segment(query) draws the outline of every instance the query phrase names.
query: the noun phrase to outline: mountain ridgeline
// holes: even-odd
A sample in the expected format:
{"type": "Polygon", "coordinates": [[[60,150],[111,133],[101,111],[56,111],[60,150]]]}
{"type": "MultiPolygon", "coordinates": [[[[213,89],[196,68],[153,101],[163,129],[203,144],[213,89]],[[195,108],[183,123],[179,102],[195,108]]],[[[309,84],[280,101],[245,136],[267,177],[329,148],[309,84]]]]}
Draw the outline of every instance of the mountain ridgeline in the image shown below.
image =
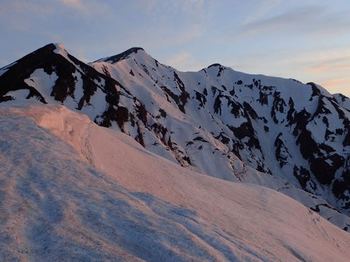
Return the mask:
{"type": "MultiPolygon", "coordinates": [[[[340,94],[332,95],[315,83],[304,84],[296,80],[241,73],[219,64],[214,64],[197,72],[181,72],[171,67],[162,64],[150,56],[141,48],[132,48],[122,53],[87,64],[72,56],[61,45],[49,44],[5,67],[0,70],[0,104],[27,103],[38,103],[61,104],[86,114],[99,125],[120,130],[133,138],[148,150],[183,166],[216,177],[231,181],[251,182],[264,185],[282,191],[292,188],[301,189],[312,197],[323,199],[324,203],[311,207],[318,213],[323,208],[333,209],[337,213],[349,215],[350,211],[350,99],[340,94]]],[[[345,223],[342,228],[347,230],[350,225],[345,223]]]]}

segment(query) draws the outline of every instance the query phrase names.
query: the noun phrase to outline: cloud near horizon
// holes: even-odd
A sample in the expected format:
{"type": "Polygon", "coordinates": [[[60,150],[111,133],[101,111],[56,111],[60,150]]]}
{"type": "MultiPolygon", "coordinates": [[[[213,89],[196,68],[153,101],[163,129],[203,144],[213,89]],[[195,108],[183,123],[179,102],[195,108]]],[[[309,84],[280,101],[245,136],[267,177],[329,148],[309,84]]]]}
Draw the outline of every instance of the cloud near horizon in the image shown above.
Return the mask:
{"type": "Polygon", "coordinates": [[[326,6],[319,4],[311,5],[299,6],[294,8],[281,11],[273,14],[267,15],[259,19],[254,20],[247,23],[243,23],[240,30],[242,34],[259,34],[273,32],[273,33],[288,34],[292,32],[315,35],[333,35],[341,33],[347,33],[350,25],[350,17],[348,14],[350,9],[340,10],[333,10],[326,6]]]}

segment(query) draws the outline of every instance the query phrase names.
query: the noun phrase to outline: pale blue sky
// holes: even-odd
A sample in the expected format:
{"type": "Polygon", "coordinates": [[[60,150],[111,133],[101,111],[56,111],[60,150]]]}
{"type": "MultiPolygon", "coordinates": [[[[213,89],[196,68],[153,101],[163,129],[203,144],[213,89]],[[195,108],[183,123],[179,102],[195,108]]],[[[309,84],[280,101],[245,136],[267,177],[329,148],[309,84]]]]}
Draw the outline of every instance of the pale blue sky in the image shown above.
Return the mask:
{"type": "Polygon", "coordinates": [[[198,70],[211,64],[217,62],[240,71],[295,78],[305,82],[312,81],[319,83],[332,92],[342,92],[350,97],[350,0],[344,0],[231,0],[27,0],[0,0],[0,48],[0,67],[5,65],[49,42],[62,42],[71,53],[84,61],[89,61],[119,53],[133,46],[141,46],[151,55],[161,62],[171,65],[180,70],[198,70]]]}

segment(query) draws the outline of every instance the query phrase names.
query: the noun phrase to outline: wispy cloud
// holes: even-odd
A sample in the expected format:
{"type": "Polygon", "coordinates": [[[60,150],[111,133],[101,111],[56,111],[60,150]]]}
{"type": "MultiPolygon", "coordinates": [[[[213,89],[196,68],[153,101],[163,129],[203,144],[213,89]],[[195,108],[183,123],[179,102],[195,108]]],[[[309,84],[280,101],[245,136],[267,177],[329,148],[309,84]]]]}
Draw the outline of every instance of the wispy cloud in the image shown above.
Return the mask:
{"type": "Polygon", "coordinates": [[[331,93],[340,92],[350,97],[350,77],[348,73],[350,70],[350,48],[346,47],[336,47],[329,49],[321,49],[307,52],[303,52],[287,60],[294,65],[294,72],[305,79],[307,78],[311,81],[317,82],[329,90],[331,93]]]}
{"type": "Polygon", "coordinates": [[[36,1],[13,0],[3,0],[0,5],[0,19],[1,23],[5,23],[4,30],[7,30],[19,33],[18,32],[22,33],[31,32],[32,28],[33,21],[33,17],[37,18],[42,17],[48,17],[54,13],[54,7],[45,1],[35,0],[36,1]]]}
{"type": "Polygon", "coordinates": [[[328,60],[323,60],[325,61],[315,63],[307,68],[307,71],[311,73],[324,73],[332,71],[340,71],[338,70],[345,71],[350,71],[350,57],[343,57],[339,58],[335,58],[337,59],[332,58],[328,60]]]}
{"type": "Polygon", "coordinates": [[[342,93],[342,94],[347,96],[350,97],[350,76],[349,78],[345,78],[331,79],[321,82],[321,85],[326,88],[332,93],[342,93]]]}
{"type": "Polygon", "coordinates": [[[339,88],[341,86],[347,86],[350,90],[350,78],[339,78],[337,79],[329,79],[325,81],[324,80],[321,84],[329,88],[339,88]]]}
{"type": "Polygon", "coordinates": [[[350,48],[346,47],[335,47],[333,48],[322,48],[311,51],[307,51],[301,52],[293,57],[290,57],[289,61],[299,66],[305,70],[310,73],[322,73],[326,71],[331,71],[350,70],[350,48]]]}
{"type": "Polygon", "coordinates": [[[306,33],[326,35],[337,34],[343,32],[347,32],[350,25],[350,17],[347,15],[349,10],[333,11],[328,7],[319,5],[313,5],[311,6],[301,6],[286,10],[271,16],[266,16],[262,18],[243,24],[241,28],[241,33],[246,34],[252,34],[271,33],[276,34],[280,33],[289,34],[291,31],[297,33],[306,33]]]}
{"type": "Polygon", "coordinates": [[[332,93],[336,92],[340,92],[350,97],[350,76],[347,75],[350,70],[350,49],[346,49],[348,50],[330,51],[315,57],[308,62],[303,63],[305,64],[304,71],[310,77],[312,77],[332,93]]]}
{"type": "Polygon", "coordinates": [[[18,19],[20,20],[22,17],[15,16],[18,14],[21,14],[25,16],[35,15],[37,19],[37,17],[47,17],[63,10],[62,8],[68,8],[80,12],[80,14],[90,14],[93,12],[96,14],[101,14],[101,11],[106,12],[108,9],[107,4],[101,1],[91,0],[57,0],[53,1],[39,0],[28,1],[24,0],[2,0],[0,7],[0,14],[5,15],[13,19],[13,20],[18,19]]]}
{"type": "Polygon", "coordinates": [[[189,70],[198,71],[201,67],[201,63],[196,59],[188,52],[184,51],[182,51],[168,58],[165,62],[175,68],[179,70],[189,70]]]}
{"type": "Polygon", "coordinates": [[[48,14],[52,13],[53,9],[51,5],[44,1],[45,2],[39,1],[33,1],[13,0],[3,0],[0,6],[0,14],[11,14],[22,13],[43,14],[48,14]]]}
{"type": "Polygon", "coordinates": [[[280,5],[282,0],[264,0],[266,1],[261,1],[255,5],[255,8],[244,18],[243,23],[244,24],[249,24],[264,18],[277,7],[280,5]]]}
{"type": "Polygon", "coordinates": [[[69,9],[79,12],[80,15],[85,15],[89,16],[94,15],[104,15],[109,14],[109,11],[111,11],[111,6],[108,2],[104,1],[92,0],[57,0],[58,1],[57,3],[62,6],[69,9]]]}
{"type": "Polygon", "coordinates": [[[171,10],[176,13],[176,12],[195,13],[202,10],[205,6],[206,2],[209,2],[206,0],[178,0],[174,1],[154,0],[146,0],[148,1],[140,0],[136,0],[136,5],[140,7],[142,9],[148,12],[153,13],[159,11],[167,11],[171,10]]]}
{"type": "Polygon", "coordinates": [[[81,0],[59,0],[59,2],[60,2],[64,5],[68,7],[81,10],[84,9],[84,6],[81,0]]]}

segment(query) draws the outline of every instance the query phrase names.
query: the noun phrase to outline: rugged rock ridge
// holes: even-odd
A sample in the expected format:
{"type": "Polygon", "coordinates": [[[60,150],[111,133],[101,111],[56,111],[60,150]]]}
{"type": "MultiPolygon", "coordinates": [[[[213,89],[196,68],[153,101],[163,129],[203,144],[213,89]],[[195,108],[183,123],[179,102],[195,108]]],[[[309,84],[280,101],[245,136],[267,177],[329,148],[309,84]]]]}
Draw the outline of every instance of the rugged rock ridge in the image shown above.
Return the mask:
{"type": "Polygon", "coordinates": [[[58,102],[64,104],[73,109],[81,110],[89,115],[97,123],[104,126],[111,126],[111,119],[120,124],[123,120],[127,118],[127,109],[119,104],[120,95],[129,95],[127,90],[122,87],[118,81],[98,72],[88,65],[82,62],[71,55],[60,45],[53,44],[49,44],[20,59],[9,67],[5,67],[1,75],[0,102],[9,101],[23,98],[27,99],[34,98],[43,103],[58,102]],[[104,101],[99,101],[95,100],[96,94],[100,94],[104,96],[104,101]]]}
{"type": "MultiPolygon", "coordinates": [[[[62,47],[50,44],[26,56],[15,63],[0,70],[0,101],[16,102],[16,100],[37,98],[41,103],[61,103],[71,108],[80,110],[85,113],[99,125],[116,128],[131,136],[146,148],[153,152],[180,164],[226,180],[255,182],[285,192],[299,188],[311,193],[320,200],[313,210],[331,210],[332,205],[348,214],[350,206],[350,169],[349,150],[350,146],[349,99],[341,95],[331,95],[321,87],[313,83],[303,84],[295,80],[244,74],[218,64],[214,64],[197,72],[180,72],[168,66],[163,65],[151,57],[141,48],[132,48],[122,54],[99,60],[88,65],[68,54],[62,47]]],[[[344,229],[349,224],[343,223],[344,229]]]]}

